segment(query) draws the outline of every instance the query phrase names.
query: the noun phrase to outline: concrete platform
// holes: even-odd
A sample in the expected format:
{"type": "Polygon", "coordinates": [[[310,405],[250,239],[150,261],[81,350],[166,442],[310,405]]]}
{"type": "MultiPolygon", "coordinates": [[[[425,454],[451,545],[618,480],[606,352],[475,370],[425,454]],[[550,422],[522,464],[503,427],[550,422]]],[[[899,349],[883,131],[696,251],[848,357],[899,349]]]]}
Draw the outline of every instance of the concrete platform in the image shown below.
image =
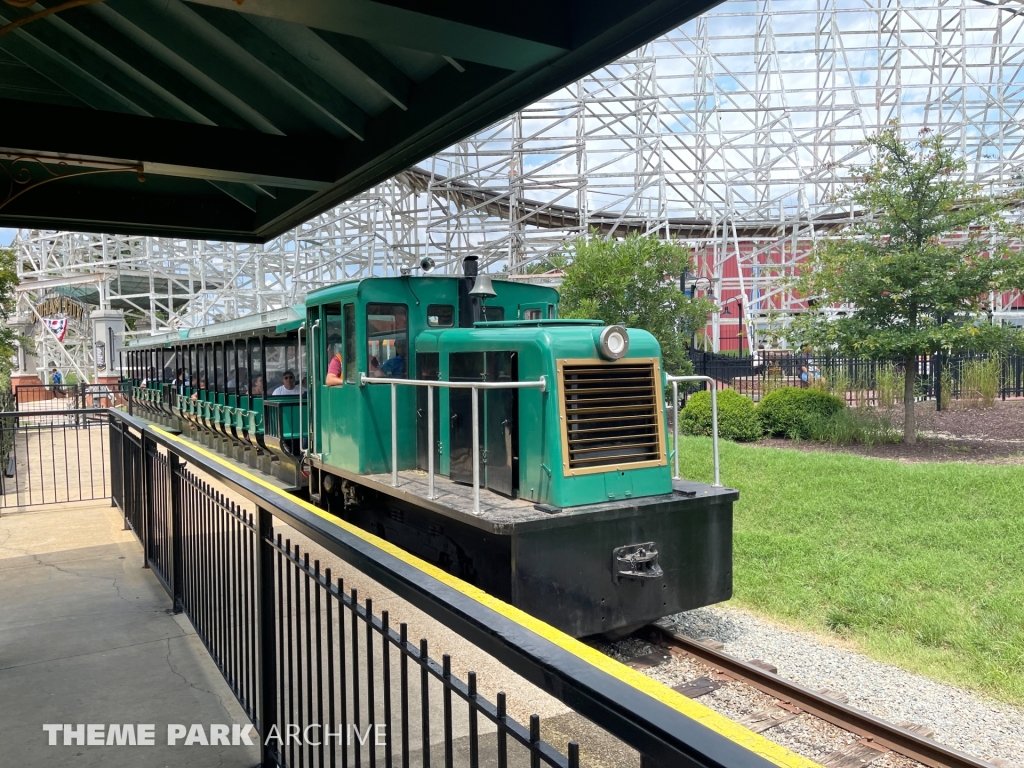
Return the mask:
{"type": "Polygon", "coordinates": [[[247,719],[186,618],[171,614],[168,596],[150,571],[142,569],[141,549],[131,532],[123,531],[121,516],[107,501],[99,504],[50,506],[36,511],[0,513],[0,751],[5,765],[18,766],[198,766],[254,766],[260,757],[256,746],[167,746],[167,724],[248,724],[247,719]],[[63,746],[63,733],[56,733],[56,746],[48,746],[47,723],[90,724],[155,724],[155,746],[63,746]]]}
{"type": "MultiPolygon", "coordinates": [[[[245,724],[249,722],[186,618],[172,615],[170,599],[151,571],[142,569],[142,550],[131,531],[124,531],[120,512],[106,503],[59,505],[0,514],[0,751],[4,764],[31,766],[255,766],[260,758],[257,746],[167,746],[168,724],[245,724]],[[49,724],[155,724],[154,746],[65,745],[60,732],[53,747],[42,725],[49,724]]],[[[393,626],[407,621],[411,638],[429,638],[432,658],[451,653],[454,673],[464,680],[469,669],[477,672],[480,692],[493,702],[498,691],[507,692],[509,714],[525,725],[534,712],[542,717],[542,737],[563,753],[568,739],[580,741],[582,764],[596,768],[637,768],[640,758],[634,753],[431,618],[279,522],[277,529],[360,592],[360,599],[372,598],[375,614],[388,609],[393,626]]],[[[468,764],[467,717],[465,707],[456,700],[454,711],[455,764],[468,764]]],[[[432,764],[442,757],[440,696],[438,690],[431,696],[432,764]]],[[[481,719],[481,765],[494,765],[494,726],[481,719]]],[[[508,757],[511,768],[530,765],[525,750],[512,748],[508,757]]],[[[413,722],[418,721],[418,685],[411,692],[413,722]]],[[[416,767],[424,762],[418,750],[411,750],[410,763],[416,767]]]]}

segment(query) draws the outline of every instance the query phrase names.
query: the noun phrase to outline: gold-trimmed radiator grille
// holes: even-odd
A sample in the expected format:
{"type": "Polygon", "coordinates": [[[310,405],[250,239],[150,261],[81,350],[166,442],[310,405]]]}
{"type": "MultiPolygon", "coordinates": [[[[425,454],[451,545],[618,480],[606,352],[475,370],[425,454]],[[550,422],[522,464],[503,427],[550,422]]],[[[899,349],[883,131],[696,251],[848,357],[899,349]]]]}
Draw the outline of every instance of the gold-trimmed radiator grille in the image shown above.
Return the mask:
{"type": "Polygon", "coordinates": [[[660,373],[656,359],[627,359],[613,363],[597,360],[559,360],[563,433],[564,462],[567,474],[581,474],[618,468],[664,465],[664,438],[660,402],[660,373]]]}

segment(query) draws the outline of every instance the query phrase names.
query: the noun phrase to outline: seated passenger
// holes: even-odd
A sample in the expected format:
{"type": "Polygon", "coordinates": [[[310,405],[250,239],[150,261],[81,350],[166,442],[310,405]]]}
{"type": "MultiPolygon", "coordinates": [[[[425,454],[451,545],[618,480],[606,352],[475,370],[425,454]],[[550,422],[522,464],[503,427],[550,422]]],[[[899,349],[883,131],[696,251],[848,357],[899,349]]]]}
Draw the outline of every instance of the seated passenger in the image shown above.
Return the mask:
{"type": "Polygon", "coordinates": [[[400,378],[405,376],[406,370],[406,364],[407,344],[405,340],[400,339],[395,342],[395,355],[384,362],[380,369],[382,375],[386,378],[400,378]]]}
{"type": "Polygon", "coordinates": [[[262,375],[257,375],[253,382],[251,395],[255,397],[260,397],[264,396],[264,383],[262,375]]]}
{"type": "Polygon", "coordinates": [[[300,388],[296,381],[295,375],[292,371],[288,370],[283,375],[282,380],[282,384],[272,391],[272,396],[296,395],[300,394],[300,388]]]}
{"type": "Polygon", "coordinates": [[[192,393],[191,398],[193,400],[198,400],[200,391],[205,391],[207,388],[207,382],[205,376],[201,376],[200,378],[198,390],[192,393]]]}
{"type": "Polygon", "coordinates": [[[337,336],[333,336],[328,342],[328,350],[332,349],[337,350],[330,360],[325,381],[325,385],[329,387],[334,386],[339,386],[344,384],[343,371],[344,371],[343,360],[341,352],[341,338],[337,336]]]}

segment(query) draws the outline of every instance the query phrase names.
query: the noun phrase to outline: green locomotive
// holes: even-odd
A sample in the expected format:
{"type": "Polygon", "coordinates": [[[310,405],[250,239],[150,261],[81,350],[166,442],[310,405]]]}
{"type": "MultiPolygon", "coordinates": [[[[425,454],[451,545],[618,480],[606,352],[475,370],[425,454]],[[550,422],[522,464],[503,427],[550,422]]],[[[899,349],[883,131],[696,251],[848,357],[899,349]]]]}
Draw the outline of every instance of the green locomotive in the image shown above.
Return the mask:
{"type": "Polygon", "coordinates": [[[178,429],[193,439],[285,483],[323,507],[576,636],[623,632],[666,615],[729,599],[732,587],[732,507],[737,491],[672,479],[667,448],[663,374],[658,343],[645,331],[558,318],[558,293],[552,289],[476,275],[475,262],[467,259],[465,276],[406,276],[353,281],[314,291],[301,306],[130,343],[124,362],[137,414],[178,429]]]}

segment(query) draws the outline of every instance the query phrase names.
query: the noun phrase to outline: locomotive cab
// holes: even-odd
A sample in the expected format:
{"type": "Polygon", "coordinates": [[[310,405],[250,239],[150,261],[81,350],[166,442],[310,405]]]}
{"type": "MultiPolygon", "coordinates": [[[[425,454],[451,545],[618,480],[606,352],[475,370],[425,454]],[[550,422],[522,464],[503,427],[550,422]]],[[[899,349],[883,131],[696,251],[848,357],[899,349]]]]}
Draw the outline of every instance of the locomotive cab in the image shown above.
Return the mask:
{"type": "Polygon", "coordinates": [[[648,332],[615,327],[610,350],[609,328],[599,321],[558,319],[555,290],[495,279],[490,297],[474,298],[464,277],[407,277],[364,280],[320,290],[306,298],[311,380],[310,493],[323,507],[577,636],[620,631],[675,612],[728,599],[731,594],[731,538],[733,490],[673,482],[669,468],[660,348],[648,332]],[[332,360],[342,375],[326,383],[332,360]]]}

